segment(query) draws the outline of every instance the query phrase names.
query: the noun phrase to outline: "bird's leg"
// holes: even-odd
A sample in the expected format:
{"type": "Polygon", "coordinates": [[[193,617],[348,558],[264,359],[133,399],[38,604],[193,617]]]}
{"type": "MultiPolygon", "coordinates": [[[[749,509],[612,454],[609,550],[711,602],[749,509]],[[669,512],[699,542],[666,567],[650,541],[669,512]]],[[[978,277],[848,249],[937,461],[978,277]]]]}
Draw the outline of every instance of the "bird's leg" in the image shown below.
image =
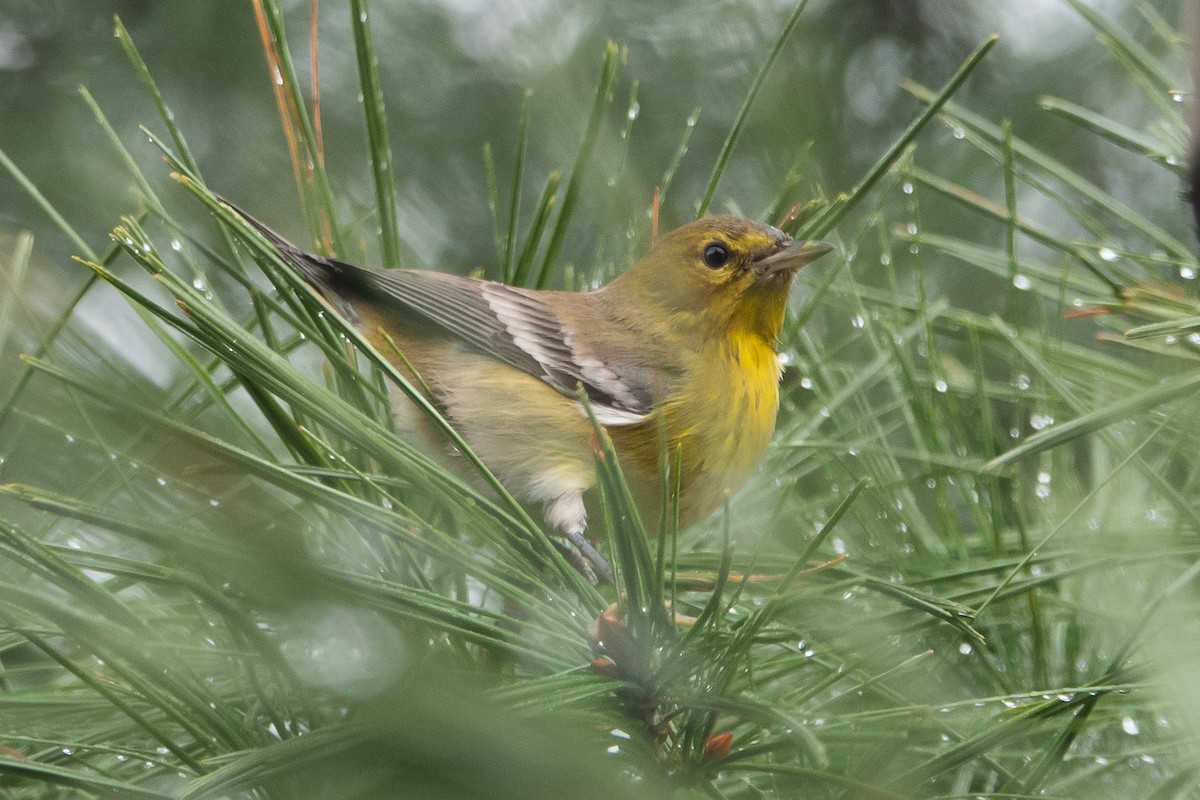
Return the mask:
{"type": "Polygon", "coordinates": [[[591,563],[578,546],[565,538],[552,535],[551,540],[557,550],[564,556],[574,569],[583,575],[591,585],[595,586],[599,584],[599,579],[591,563]]]}
{"type": "Polygon", "coordinates": [[[586,509],[583,501],[582,490],[564,492],[546,506],[545,513],[547,521],[566,536],[568,546],[563,548],[563,553],[573,565],[594,585],[599,581],[609,584],[613,584],[613,572],[603,557],[592,545],[586,536],[586,509]]]}
{"type": "Polygon", "coordinates": [[[595,549],[587,538],[582,528],[573,528],[565,532],[568,540],[577,556],[581,556],[587,569],[584,573],[595,584],[598,576],[600,581],[611,585],[614,581],[613,572],[602,555],[595,549]]]}

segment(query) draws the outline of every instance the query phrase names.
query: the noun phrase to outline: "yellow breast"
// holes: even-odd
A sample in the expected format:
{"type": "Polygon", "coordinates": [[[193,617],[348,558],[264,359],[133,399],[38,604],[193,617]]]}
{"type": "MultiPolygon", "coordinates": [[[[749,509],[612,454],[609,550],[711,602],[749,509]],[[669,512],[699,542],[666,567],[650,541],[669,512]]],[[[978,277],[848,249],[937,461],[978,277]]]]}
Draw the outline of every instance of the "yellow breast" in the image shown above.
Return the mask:
{"type": "MultiPolygon", "coordinates": [[[[710,345],[697,353],[685,380],[662,407],[662,421],[670,451],[679,450],[681,461],[681,516],[684,524],[704,517],[721,504],[726,492],[736,491],[757,466],[773,434],[778,406],[779,360],[772,346],[760,337],[749,333],[714,339],[710,345]]],[[[644,426],[655,428],[659,422],[652,420],[630,429],[610,431],[624,463],[633,462],[638,468],[636,475],[650,485],[644,508],[661,496],[657,478],[661,453],[658,435],[639,430],[644,426]]]]}

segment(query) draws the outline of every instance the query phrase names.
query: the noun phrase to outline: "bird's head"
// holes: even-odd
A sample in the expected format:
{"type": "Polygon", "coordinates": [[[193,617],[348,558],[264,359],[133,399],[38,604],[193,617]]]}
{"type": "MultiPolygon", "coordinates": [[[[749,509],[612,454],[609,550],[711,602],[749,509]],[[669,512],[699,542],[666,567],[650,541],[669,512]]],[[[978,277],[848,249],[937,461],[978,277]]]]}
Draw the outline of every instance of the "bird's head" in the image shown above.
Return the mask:
{"type": "Polygon", "coordinates": [[[745,329],[773,342],[779,334],[789,289],[796,271],[832,249],[830,245],[817,241],[798,241],[773,227],[730,216],[709,216],[680,227],[660,238],[648,253],[627,272],[609,285],[614,291],[632,293],[640,302],[652,303],[657,312],[677,319],[691,316],[705,326],[745,329]]]}

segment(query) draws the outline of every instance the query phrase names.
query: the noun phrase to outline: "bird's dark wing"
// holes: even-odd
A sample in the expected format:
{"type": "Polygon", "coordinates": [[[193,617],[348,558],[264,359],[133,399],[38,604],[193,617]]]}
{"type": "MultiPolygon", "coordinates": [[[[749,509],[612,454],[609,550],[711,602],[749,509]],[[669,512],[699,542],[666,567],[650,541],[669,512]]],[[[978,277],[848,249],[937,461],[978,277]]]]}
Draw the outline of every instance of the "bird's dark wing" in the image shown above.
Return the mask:
{"type": "Polygon", "coordinates": [[[371,285],[388,301],[427,318],[473,348],[539,378],[566,396],[574,397],[582,385],[600,422],[612,425],[640,423],[652,409],[651,372],[632,364],[623,368],[610,362],[588,345],[588,331],[582,331],[556,311],[555,304],[580,300],[568,295],[527,290],[498,283],[428,271],[392,270],[368,273],[371,285]]]}
{"type": "MultiPolygon", "coordinates": [[[[301,250],[257,220],[234,206],[235,210],[278,248],[282,256],[351,320],[356,321],[352,299],[360,298],[429,320],[471,348],[540,379],[564,395],[573,398],[582,385],[599,421],[607,425],[627,425],[641,422],[652,409],[654,372],[642,364],[617,362],[620,358],[607,358],[587,343],[596,333],[580,330],[578,320],[567,321],[556,310],[554,305],[572,302],[571,295],[522,289],[497,283],[430,271],[400,269],[375,271],[301,250]]],[[[616,325],[596,314],[595,325],[616,325]]]]}

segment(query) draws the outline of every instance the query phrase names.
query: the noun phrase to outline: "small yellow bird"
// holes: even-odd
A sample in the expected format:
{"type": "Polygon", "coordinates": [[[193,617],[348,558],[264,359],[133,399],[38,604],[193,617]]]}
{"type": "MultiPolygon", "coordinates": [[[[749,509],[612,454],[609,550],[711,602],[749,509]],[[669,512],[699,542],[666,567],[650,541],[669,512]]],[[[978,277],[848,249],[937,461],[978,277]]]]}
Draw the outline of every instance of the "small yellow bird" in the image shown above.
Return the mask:
{"type": "MultiPolygon", "coordinates": [[[[611,437],[644,520],[657,520],[661,504],[660,431],[665,431],[667,449],[680,456],[680,506],[683,524],[707,515],[744,482],[760,460],[775,427],[781,370],[776,351],[790,287],[796,270],[833,249],[824,242],[796,241],[776,228],[729,216],[705,217],[666,234],[632,268],[597,291],[579,292],[533,290],[437,272],[403,269],[374,271],[299,249],[235,206],[234,210],[265,235],[335,309],[357,326],[382,354],[395,353],[384,333],[396,343],[465,441],[520,501],[544,505],[545,520],[568,538],[606,579],[609,568],[587,540],[585,494],[596,482],[591,426],[576,394],[583,388],[598,421],[611,437]]],[[[431,427],[396,390],[392,401],[400,426],[429,437],[431,427]]]]}

